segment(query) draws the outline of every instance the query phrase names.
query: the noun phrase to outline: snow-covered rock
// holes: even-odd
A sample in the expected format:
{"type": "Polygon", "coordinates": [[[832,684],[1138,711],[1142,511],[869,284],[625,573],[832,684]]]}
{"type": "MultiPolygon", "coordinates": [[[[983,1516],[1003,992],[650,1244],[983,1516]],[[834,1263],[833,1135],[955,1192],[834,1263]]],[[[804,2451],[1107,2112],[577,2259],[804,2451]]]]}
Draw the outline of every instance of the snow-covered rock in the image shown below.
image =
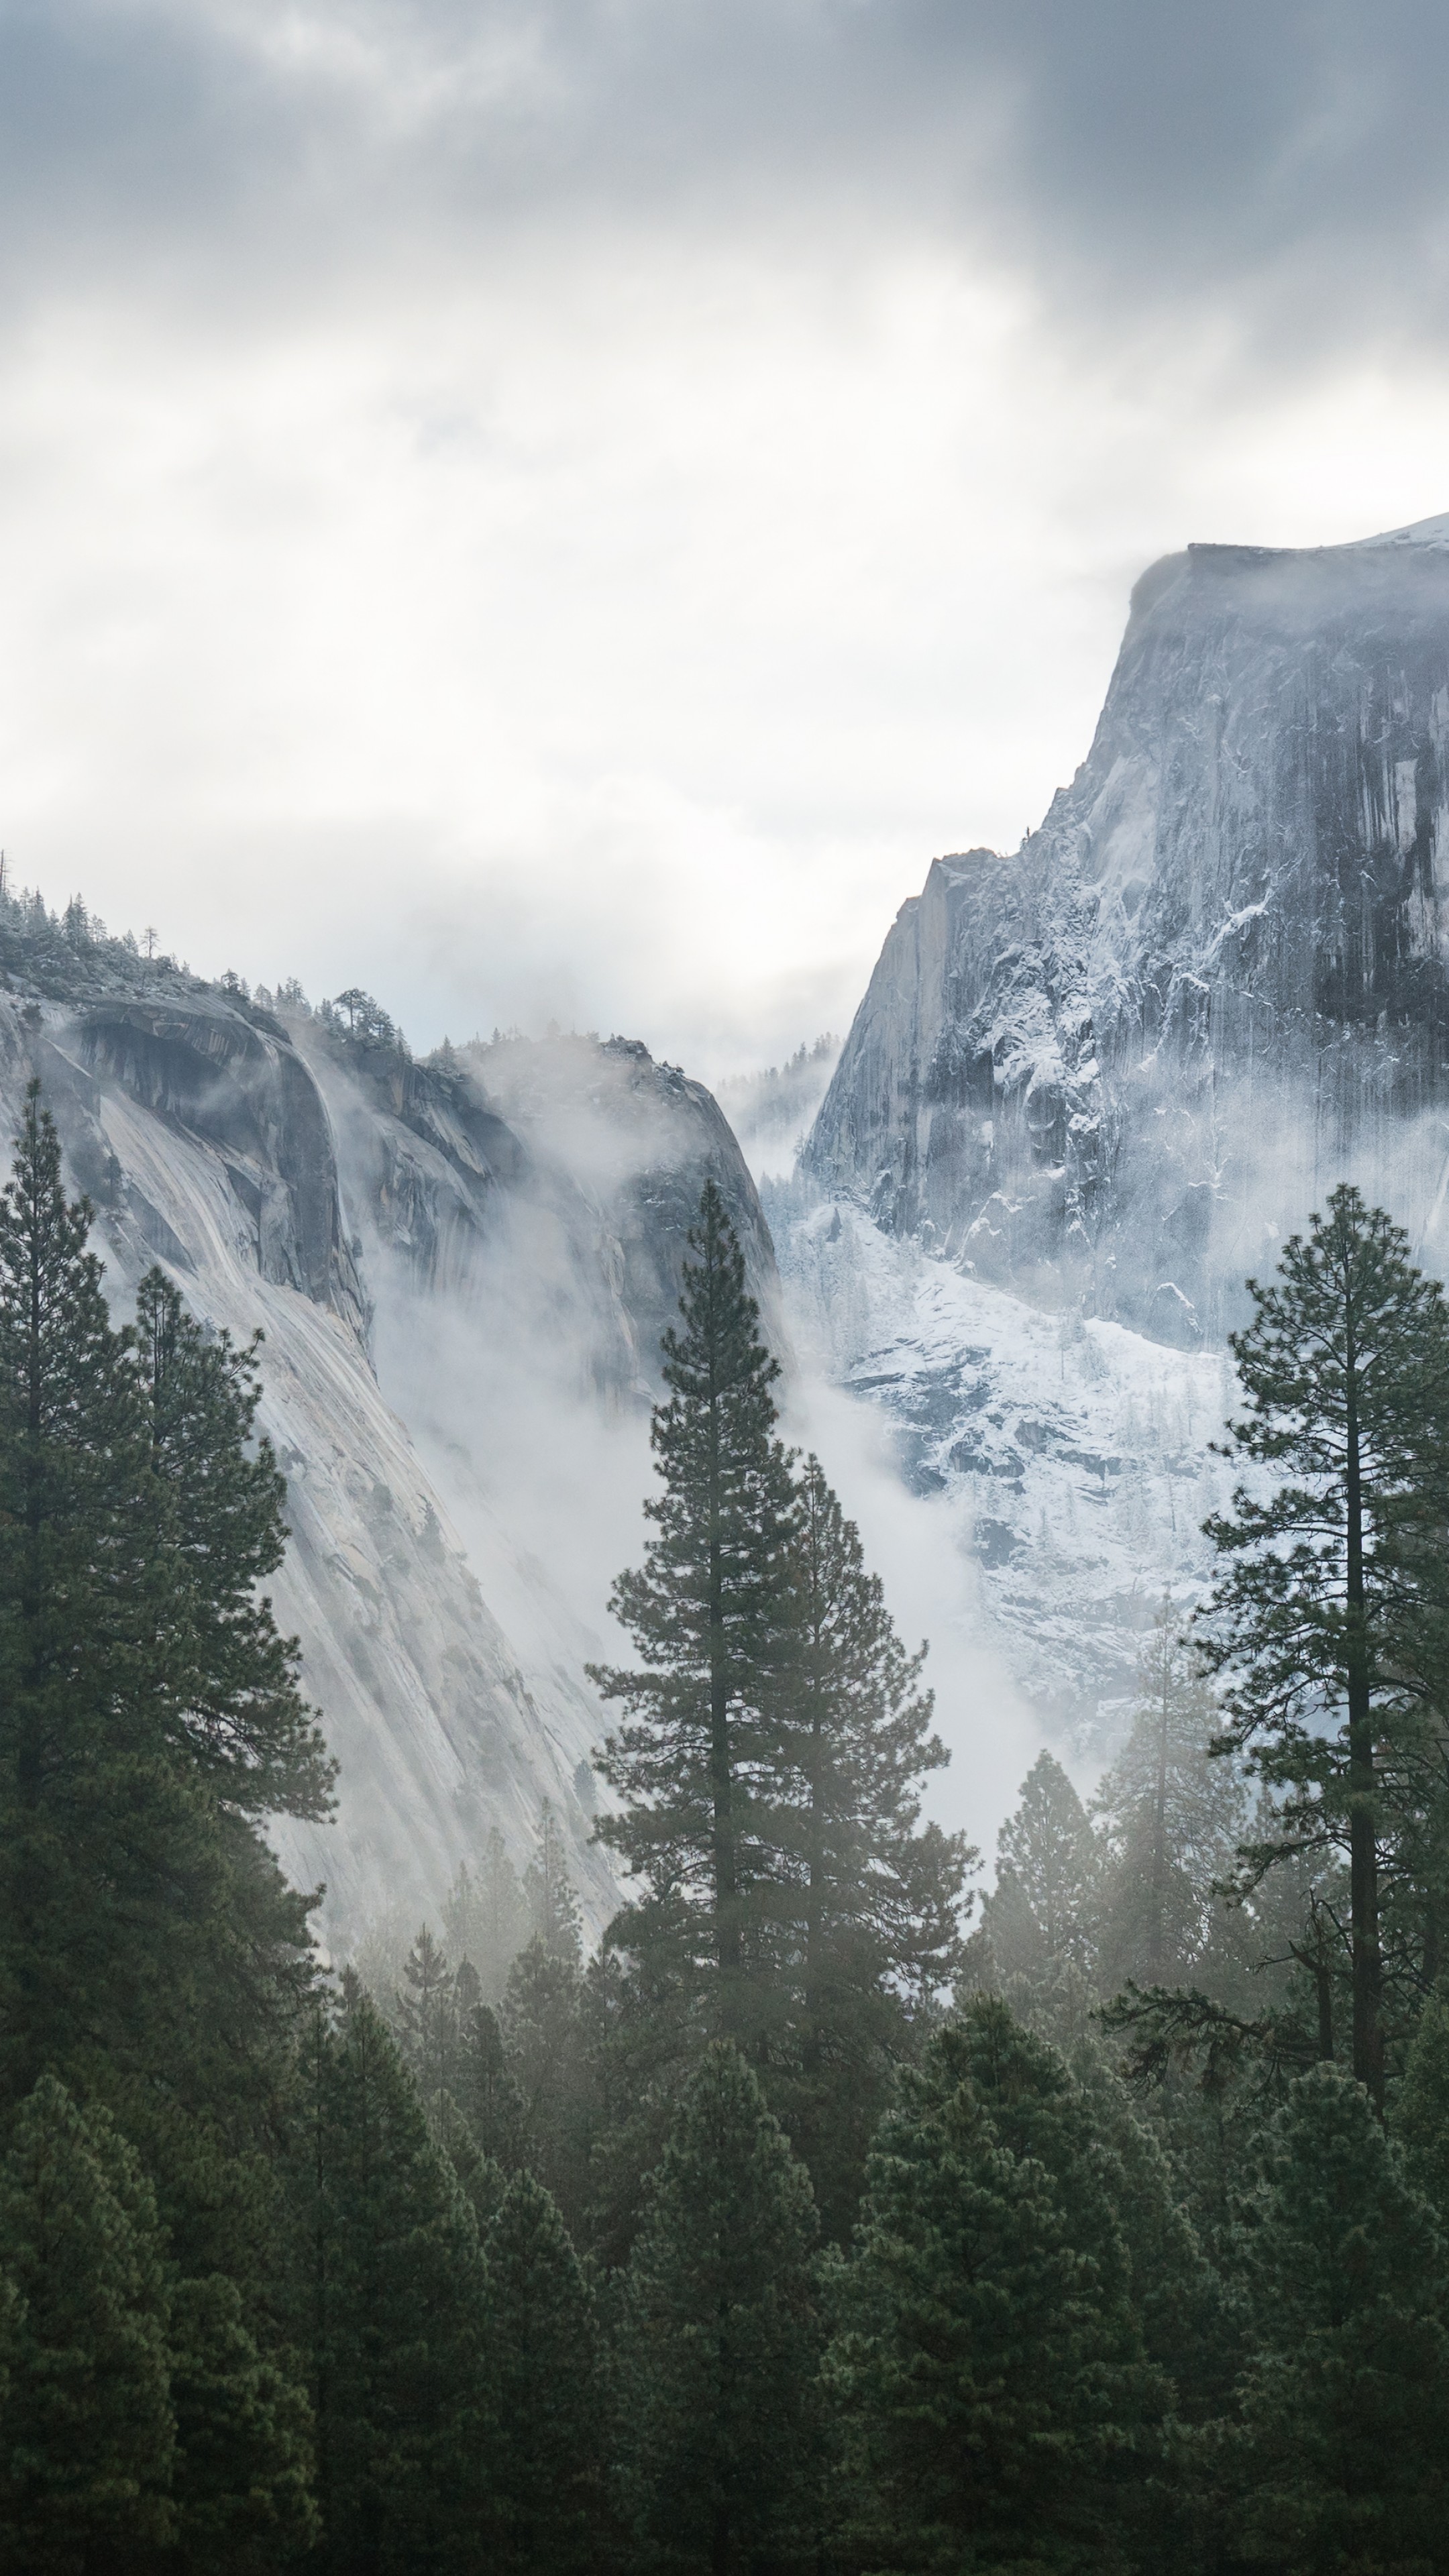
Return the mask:
{"type": "Polygon", "coordinates": [[[1212,1452],[1232,1399],[1233,1375],[1224,1353],[1178,1351],[1109,1321],[1049,1314],[876,1227],[849,1202],[826,1202],[794,1215],[779,1191],[776,1237],[792,1332],[807,1365],[888,1416],[900,1477],[914,1496],[953,1498],[976,1571],[960,1567],[958,1604],[1050,1731],[1088,1761],[1112,1749],[1132,1689],[1140,1636],[1168,1596],[1186,1613],[1205,1586],[1211,1556],[1200,1525],[1228,1494],[1230,1471],[1212,1452]]]}
{"type": "Polygon", "coordinates": [[[1242,1283],[1341,1174],[1360,1177],[1442,1264],[1449,1171],[1449,523],[1439,519],[1357,545],[1311,551],[1195,545],[1143,575],[1089,758],[1015,855],[979,850],[938,860],[891,930],[805,1151],[815,1181],[974,1272],[1043,1304],[1121,1320],[1183,1348],[1218,1340],[1242,1309],[1242,1283]]]}

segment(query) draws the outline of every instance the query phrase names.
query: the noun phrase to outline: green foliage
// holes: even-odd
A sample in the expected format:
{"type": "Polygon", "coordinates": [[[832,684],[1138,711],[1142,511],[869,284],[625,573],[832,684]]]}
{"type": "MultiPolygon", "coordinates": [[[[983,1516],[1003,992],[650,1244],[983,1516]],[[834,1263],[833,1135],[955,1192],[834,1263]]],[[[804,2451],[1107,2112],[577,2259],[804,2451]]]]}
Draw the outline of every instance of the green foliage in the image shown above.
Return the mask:
{"type": "Polygon", "coordinates": [[[1446,2274],[1444,2246],[1428,2204],[1415,2192],[1362,2087],[1334,2068],[1320,2065],[1295,2082],[1267,2137],[1265,2180],[1252,2208],[1245,2263],[1251,2300],[1250,2353],[1240,2392],[1239,2432],[1246,2552],[1253,2561],[1307,2576],[1348,2569],[1402,2576],[1441,2564],[1449,2445],[1449,2342],[1444,2323],[1446,2274]]]}
{"type": "Polygon", "coordinates": [[[1013,2022],[1000,2003],[984,2001],[931,2042],[921,2068],[906,2070],[872,2153],[857,2258],[837,2283],[838,2324],[826,2380],[844,2421],[850,2479],[847,2510],[866,2566],[963,2570],[1104,2570],[1121,2563],[1138,2458],[1167,2394],[1146,2360],[1131,2297],[1131,2265],[1091,2119],[1058,2058],[1013,2022]]]}
{"type": "Polygon", "coordinates": [[[177,2455],[173,2485],[178,2562],[197,2576],[261,2576],[306,2554],[319,2534],[311,2490],[313,2462],[311,2413],[304,2392],[277,2363],[263,2358],[244,2320],[241,2294],[233,2280],[213,2275],[178,2283],[171,2296],[169,2330],[170,2392],[177,2430],[177,2455]]]}
{"type": "Polygon", "coordinates": [[[1171,1604],[1166,1603],[1141,1647],[1138,1699],[1125,1747],[1101,1782],[1092,1810],[1104,1837],[1098,1934],[1099,1975],[1107,1993],[1132,1980],[1151,1985],[1192,1980],[1213,1953],[1226,1947],[1224,1910],[1214,1891],[1234,1873],[1239,1846],[1250,1829],[1245,1788],[1234,1765],[1210,1755],[1220,1722],[1217,1703],[1171,1604]]]}
{"type": "Polygon", "coordinates": [[[293,2281],[298,2300],[296,2339],[310,2350],[324,2569],[461,2573],[479,2562],[475,2540],[482,2272],[475,2220],[445,2149],[431,2138],[421,2104],[382,2017],[354,1982],[335,2028],[318,2015],[309,2050],[309,2115],[295,2152],[293,2281]]]}
{"type": "MultiPolygon", "coordinates": [[[[653,1414],[650,1437],[663,1489],[644,1505],[653,1530],[642,1567],[618,1577],[610,1605],[641,1657],[636,1669],[589,1668],[605,1698],[623,1702],[625,1720],[606,1740],[597,1766],[625,1804],[599,1821],[598,1835],[657,1897],[677,1897],[664,1920],[683,1944],[682,1968],[715,1971],[722,1985],[714,2009],[721,2028],[742,2029],[749,2013],[743,1981],[756,1987],[753,2009],[763,2009],[773,1955],[771,1910],[762,1895],[776,1876],[779,1728],[794,1638],[790,1580],[794,1506],[787,1455],[775,1436],[777,1364],[757,1339],[758,1307],[746,1292],[743,1256],[713,1182],[706,1185],[684,1272],[683,1331],[664,1335],[664,1376],[671,1395],[653,1414]]],[[[662,1918],[643,1914],[639,1938],[658,1932],[662,1918]]]]}
{"type": "Polygon", "coordinates": [[[546,1952],[578,1968],[582,1960],[582,1923],[578,1898],[567,1871],[564,1837],[561,1822],[550,1798],[542,1800],[537,1848],[525,1871],[522,1892],[532,1938],[540,1943],[546,1952]]]}
{"type": "Polygon", "coordinates": [[[755,2076],[731,2043],[711,2044],[687,2083],[629,2269],[620,2361],[620,2434],[625,2498],[644,2566],[729,2576],[736,2570],[812,2564],[819,2448],[813,2381],[819,2333],[813,2300],[810,2254],[815,2222],[809,2182],[767,2109],[755,2076]]]}
{"type": "Polygon", "coordinates": [[[246,1814],[287,1813],[315,1818],[328,1813],[335,1769],[297,1686],[299,1647],[277,1632],[269,1600],[256,1589],[283,1559],[285,1486],[268,1439],[253,1440],[261,1393],[257,1357],[261,1333],[242,1351],[225,1334],[209,1335],[197,1324],[162,1271],[153,1268],[137,1290],[137,1333],[142,1385],[149,1404],[153,1467],[164,1510],[169,1723],[174,1742],[215,1795],[246,1814]]]}
{"type": "Polygon", "coordinates": [[[103,2111],[83,2112],[56,2077],[46,2075],[22,2106],[0,2178],[0,2268],[12,2286],[8,2395],[0,2422],[0,2531],[6,2568],[50,2576],[94,2566],[145,2569],[172,2533],[171,2482],[176,2431],[168,2385],[167,2302],[154,2198],[136,2160],[103,2111]]]}
{"type": "Polygon", "coordinates": [[[776,2076],[772,2095],[810,2169],[829,2233],[844,2237],[854,2216],[869,2136],[888,2092],[893,2064],[908,2050],[910,2016],[928,2012],[959,1968],[961,1890],[971,1854],[963,1839],[921,1822],[920,1783],[949,1758],[930,1728],[933,1698],[918,1687],[925,1651],[905,1653],[884,1602],[881,1580],[866,1573],[859,1536],[812,1456],[798,1482],[794,1563],[797,1626],[783,1759],[780,1953],[788,1969],[795,2081],[776,2076]]]}
{"type": "Polygon", "coordinates": [[[488,2228],[485,2243],[484,2375],[485,2477],[490,2567],[554,2576],[582,2576],[596,2567],[604,2500],[602,2443],[604,2426],[594,2304],[556,2205],[546,2189],[526,2172],[513,2177],[488,2228]]]}
{"type": "Polygon", "coordinates": [[[501,2000],[510,1967],[534,1927],[530,1924],[528,1906],[501,1833],[494,1827],[488,1836],[481,1865],[476,1872],[461,1865],[442,1909],[445,1944],[452,1957],[471,1966],[479,1980],[483,2000],[496,2008],[501,2000]]]}
{"type": "Polygon", "coordinates": [[[1436,1851],[1442,1840],[1439,1729],[1431,1704],[1444,1670],[1449,1591],[1441,1465],[1449,1423],[1449,1323],[1441,1289],[1411,1266],[1404,1233],[1342,1184],[1302,1236],[1286,1244],[1276,1285],[1248,1284],[1257,1312],[1231,1342],[1248,1410],[1230,1428],[1236,1455],[1273,1476],[1238,1487],[1231,1512],[1207,1522],[1221,1568],[1202,1636],[1206,1653],[1230,1678],[1222,1741],[1241,1751],[1281,1801],[1250,1860],[1255,1875],[1305,1851],[1343,1850],[1350,1857],[1355,2070],[1383,2102],[1381,1872],[1398,1838],[1436,1851]]]}
{"type": "Polygon", "coordinates": [[[1392,2127],[1404,2153],[1406,2168],[1414,2186],[1436,2210],[1442,2227],[1449,2236],[1449,1996],[1441,1984],[1430,1997],[1418,2022],[1393,2107],[1392,2127]]]}
{"type": "Polygon", "coordinates": [[[1044,1984],[1071,1974],[1091,1979],[1096,1967],[1102,1894],[1103,1851],[1073,1785],[1056,1759],[1043,1749],[1023,1785],[1021,1803],[999,1834],[996,1887],[983,1901],[983,1926],[998,1972],[1044,1984]]]}

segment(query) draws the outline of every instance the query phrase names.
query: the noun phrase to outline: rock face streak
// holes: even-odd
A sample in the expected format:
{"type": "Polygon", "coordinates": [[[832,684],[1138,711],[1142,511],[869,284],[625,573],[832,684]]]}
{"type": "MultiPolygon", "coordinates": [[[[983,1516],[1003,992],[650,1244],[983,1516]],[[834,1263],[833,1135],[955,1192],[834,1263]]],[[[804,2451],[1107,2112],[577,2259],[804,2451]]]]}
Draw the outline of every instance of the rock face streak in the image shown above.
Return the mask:
{"type": "Polygon", "coordinates": [[[0,1009],[0,1106],[13,1128],[26,1081],[37,1072],[60,1128],[72,1181],[91,1195],[117,1301],[153,1260],[165,1264],[198,1316],[242,1339],[265,1329],[263,1422],[287,1475],[293,1541],[274,1588],[279,1619],[303,1639],[305,1684],[342,1764],[340,1819],[328,1828],[281,1826],[277,1842],[295,1877],[327,1882],[334,1935],[391,1901],[432,1910],[455,1870],[497,1823],[522,1861],[548,1793],[572,1830],[587,1913],[596,1924],[614,1902],[602,1855],[588,1848],[587,1754],[601,1727],[581,1671],[589,1647],[562,1568],[527,1555],[511,1522],[507,1484],[486,1458],[487,1387],[526,1375],[540,1346],[554,1351],[548,1403],[526,1425],[534,1447],[568,1443],[583,1422],[613,1422],[636,1485],[608,1532],[615,1564],[636,1544],[642,1416],[657,1373],[658,1334],[676,1302],[685,1231],[707,1171],[726,1191],[766,1305],[777,1295],[771,1243],[734,1140],[708,1093],[629,1043],[516,1044],[426,1066],[180,976],[106,975],[87,957],[36,978],[13,955],[0,1009]],[[433,1423],[399,1418],[426,1386],[433,1423]]]}
{"type": "Polygon", "coordinates": [[[1358,545],[1307,552],[1201,545],[1161,561],[1141,579],[1089,759],[1014,857],[980,850],[938,860],[892,929],[805,1151],[810,1172],[877,1220],[1040,1302],[1119,1319],[1184,1348],[1219,1336],[1240,1312],[1241,1280],[1341,1174],[1361,1175],[1442,1263],[1449,1049],[1449,518],[1358,545]]]}

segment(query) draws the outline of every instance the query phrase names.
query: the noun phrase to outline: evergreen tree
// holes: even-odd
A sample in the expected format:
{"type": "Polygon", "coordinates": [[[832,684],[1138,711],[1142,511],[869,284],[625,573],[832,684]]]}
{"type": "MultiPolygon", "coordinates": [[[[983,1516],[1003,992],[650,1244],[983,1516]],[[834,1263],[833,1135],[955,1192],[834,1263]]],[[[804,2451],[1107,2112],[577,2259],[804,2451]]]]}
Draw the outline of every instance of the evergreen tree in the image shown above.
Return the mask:
{"type": "Polygon", "coordinates": [[[335,1767],[297,1687],[298,1642],[279,1636],[268,1599],[256,1587],[281,1564],[286,1547],[285,1488],[269,1439],[252,1440],[261,1396],[257,1357],[261,1333],[242,1351],[224,1333],[208,1336],[189,1314],[162,1270],[152,1269],[137,1290],[137,1327],[143,1389],[149,1401],[153,1469],[163,1503],[172,1727],[194,1770],[231,1806],[247,1814],[286,1813],[314,1818],[328,1813],[335,1767]]]}
{"type": "Polygon", "coordinates": [[[542,1800],[537,1848],[525,1871],[523,1893],[531,1935],[550,1954],[579,1968],[582,1958],[582,1921],[578,1897],[567,1871],[564,1835],[559,1817],[549,1797],[542,1800]]]}
{"type": "Polygon", "coordinates": [[[998,1836],[996,1888],[983,1900],[983,1926],[999,1973],[1043,1984],[1066,1975],[1092,1979],[1097,1965],[1103,1850],[1071,1781],[1055,1758],[1043,1749],[1023,1784],[1020,1805],[998,1836]]]}
{"type": "Polygon", "coordinates": [[[539,2576],[584,2576],[596,2567],[603,2496],[601,2449],[602,2421],[593,2302],[555,2202],[534,2176],[524,2173],[513,2177],[487,2230],[485,2245],[485,2477],[491,2567],[539,2571],[539,2576]]]}
{"type": "Polygon", "coordinates": [[[404,1966],[404,1982],[398,1990],[392,2022],[400,2053],[414,2079],[426,2109],[433,2114],[442,2096],[453,2089],[458,2069],[459,2039],[455,1976],[426,1923],[419,1930],[404,1966]]]}
{"type": "Polygon", "coordinates": [[[470,1964],[480,1979],[483,2000],[496,2008],[502,1997],[511,1964],[530,1934],[529,1910],[501,1833],[494,1827],[489,1834],[482,1863],[476,1874],[461,1864],[443,1907],[443,1928],[448,1952],[460,1962],[470,1964]]]}
{"type": "Polygon", "coordinates": [[[705,1186],[684,1272],[683,1331],[664,1335],[664,1377],[671,1394],[653,1413],[650,1438],[664,1489],[644,1506],[654,1528],[643,1567],[619,1576],[610,1605],[642,1660],[637,1669],[589,1668],[605,1698],[623,1701],[625,1720],[607,1739],[597,1767],[624,1802],[596,1830],[657,1899],[682,1898],[659,1914],[641,1908],[635,1938],[645,1940],[665,1926],[685,1938],[687,1962],[712,1963],[720,1978],[722,2026],[743,2029],[745,1979],[764,1978],[771,1932],[759,1892],[779,1875],[777,1795],[784,1694],[793,1642],[792,1555],[794,1515],[788,1458],[774,1434],[777,1365],[757,1338],[758,1308],[746,1292],[743,1255],[712,1181],[705,1186]]]}
{"type": "Polygon", "coordinates": [[[323,2567],[332,2576],[423,2576],[433,2568],[457,2576],[482,2563],[476,2531],[482,2272],[475,2222],[444,2148],[430,2137],[421,2103],[383,2020],[354,1980],[335,2029],[319,2014],[309,2051],[310,2119],[297,2144],[294,2184],[297,2228],[294,2279],[308,2301],[295,2323],[311,2353],[323,2567]]]}
{"type": "Polygon", "coordinates": [[[1275,1474],[1269,1499],[1245,1485],[1207,1526],[1222,1565],[1203,1637],[1211,1661],[1232,1676],[1223,1737],[1285,1801],[1273,1829],[1252,1855],[1258,1873],[1303,1850],[1347,1849],[1350,1872],[1354,2070],[1381,2108],[1384,2096],[1381,1841],[1392,1832],[1394,1787],[1421,1778],[1434,1724],[1424,1705],[1444,1664],[1446,1561],[1441,1461],[1449,1422],[1449,1328],[1441,1289],[1411,1266],[1404,1233],[1344,1184],[1285,1248],[1276,1285],[1249,1284],[1255,1318],[1231,1340],[1248,1411],[1229,1427],[1238,1456],[1275,1474]]]}
{"type": "Polygon", "coordinates": [[[1419,2020],[1406,2059],[1404,2073],[1393,2104],[1392,2129],[1403,2151],[1406,2170],[1412,2183],[1436,2211],[1442,2232],[1449,2242],[1449,1996],[1442,1985],[1431,1996],[1419,2020]]]}
{"type": "Polygon", "coordinates": [[[47,2074],[22,2106],[0,2180],[0,2267],[18,2295],[7,2401],[0,2422],[0,2527],[4,2564],[19,2576],[64,2576],[78,2568],[148,2569],[172,2532],[171,2483],[176,2432],[168,2388],[166,2296],[154,2201],[134,2156],[101,2110],[83,2114],[61,2082],[47,2074]]]}
{"type": "Polygon", "coordinates": [[[1239,2397],[1247,2545],[1254,2558],[1303,2576],[1353,2569],[1397,2576],[1442,2564],[1449,2449],[1449,2341],[1444,2328],[1445,2254],[1431,2211],[1411,2186],[1362,2086],[1321,2064],[1294,2082],[1269,2135],[1266,2179],[1255,2208],[1248,2252],[1252,2348],[1239,2397]]]}
{"type": "Polygon", "coordinates": [[[844,2235],[853,2215],[866,2148],[895,2061],[907,2043],[909,2010],[928,2008],[960,1967],[960,1893],[970,1854],[963,1839],[920,1822],[920,1782],[950,1758],[930,1727],[933,1698],[918,1688],[925,1647],[911,1657],[900,1644],[877,1577],[866,1574],[859,1536],[812,1455],[798,1485],[795,1561],[798,1613],[785,1793],[788,1875],[777,1899],[789,1925],[783,1948],[797,1989],[798,2086],[774,2088],[777,2102],[788,2098],[790,2132],[809,2165],[828,2231],[844,2235]]]}
{"type": "Polygon", "coordinates": [[[1118,2564],[1135,2447],[1166,2395],[1145,2359],[1130,2296],[1130,2267],[1092,2122],[1054,2053],[1029,2037],[997,2003],[982,2003],[931,2042],[920,2069],[906,2069],[872,2154],[857,2256],[838,2282],[839,2329],[827,2362],[827,2384],[842,2412],[847,2445],[849,2510],[865,2565],[972,2570],[1106,2570],[1118,2564]]]}
{"type": "Polygon", "coordinates": [[[1169,1601],[1145,1639],[1139,1662],[1139,1694],[1127,1743],[1102,1782],[1092,1809],[1105,1828],[1100,1926],[1103,1983],[1110,1992],[1129,1979],[1149,1985],[1179,1981],[1198,1970],[1218,1927],[1222,1908],[1214,1891],[1231,1875],[1248,1823],[1245,1795],[1234,1768],[1209,1752],[1219,1724],[1217,1704],[1169,1601]]]}
{"type": "Polygon", "coordinates": [[[715,2042],[689,2078],[629,2269],[621,2362],[621,2416],[626,2498],[647,2566],[712,2575],[813,2564],[819,2439],[812,2396],[818,2332],[812,2301],[810,2254],[814,2217],[808,2178],[766,2108],[756,2077],[730,2043],[715,2042]]]}
{"type": "Polygon", "coordinates": [[[526,2157],[527,2117],[522,2097],[508,2066],[502,2034],[495,2014],[481,1998],[476,1974],[466,1960],[458,1972],[459,2033],[454,2088],[455,2101],[482,2153],[510,2174],[526,2157]]]}
{"type": "Polygon", "coordinates": [[[0,1195],[0,1926],[0,2076],[12,2102],[29,2091],[46,2063],[72,2065],[85,2037],[122,2042],[146,2011],[166,1931],[191,1909],[206,1872],[204,1827],[157,1744],[155,1689],[163,1663],[166,1597],[153,1536],[161,1511],[132,1341],[111,1329],[97,1258],[86,1249],[89,1209],[64,1199],[58,1140],[32,1083],[12,1179],[0,1195]]]}
{"type": "Polygon", "coordinates": [[[581,2018],[582,1980],[572,1959],[549,1950],[536,1935],[514,1961],[500,2018],[509,2075],[522,2112],[522,2135],[526,2160],[558,2200],[568,2219],[577,2223],[586,2197],[590,2139],[590,2091],[585,2064],[581,2018]]]}
{"type": "Polygon", "coordinates": [[[245,1458],[255,1399],[247,1370],[222,1344],[209,1354],[151,1281],[145,1364],[131,1332],[112,1329],[84,1202],[66,1202],[57,1137],[32,1085],[12,1179],[0,1198],[0,2111],[23,2096],[43,2066],[110,2103],[150,2168],[182,2268],[199,2274],[245,2262],[300,2002],[311,1974],[306,1902],[288,1889],[251,1820],[258,1803],[317,1813],[329,1775],[264,1604],[249,1604],[249,1585],[281,1552],[280,1485],[265,1456],[245,1458]]]}
{"type": "Polygon", "coordinates": [[[178,2432],[174,2488],[177,2564],[197,2576],[263,2576],[307,2553],[319,2534],[310,2481],[313,2467],[310,2412],[303,2391],[277,2364],[263,2358],[244,2320],[242,2296],[233,2280],[216,2275],[178,2283],[171,2297],[169,2334],[170,2392],[178,2432]]]}

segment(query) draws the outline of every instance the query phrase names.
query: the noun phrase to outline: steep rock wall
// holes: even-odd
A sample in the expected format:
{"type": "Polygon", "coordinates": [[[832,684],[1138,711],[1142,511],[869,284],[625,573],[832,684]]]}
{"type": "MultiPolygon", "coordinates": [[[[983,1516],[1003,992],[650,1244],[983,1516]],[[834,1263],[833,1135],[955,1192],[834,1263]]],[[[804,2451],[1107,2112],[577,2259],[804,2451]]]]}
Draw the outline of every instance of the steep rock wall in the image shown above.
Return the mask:
{"type": "Polygon", "coordinates": [[[546,1100],[513,1118],[484,1086],[487,1064],[415,1065],[398,1048],[366,1049],[300,1014],[285,1020],[223,990],[80,956],[73,978],[61,953],[40,983],[14,957],[0,1003],[0,1111],[14,1131],[26,1082],[36,1072],[60,1130],[71,1180],[93,1198],[110,1291],[123,1309],[142,1271],[159,1259],[201,1319],[242,1339],[264,1329],[262,1422],[287,1476],[291,1546],[273,1589],[279,1620],[302,1638],[305,1685],[341,1763],[340,1815],[332,1826],[277,1826],[282,1857],[302,1884],[325,1882],[335,1938],[385,1904],[433,1911],[455,1870],[498,1824],[522,1863],[547,1794],[566,1820],[589,1921],[599,1924],[617,1899],[603,1855],[590,1845],[589,1757],[601,1714],[582,1673],[605,1602],[605,1572],[581,1584],[524,1545],[490,1447],[499,1394],[529,1372],[544,1334],[566,1364],[527,1436],[585,1449],[603,1396],[624,1431],[593,1453],[617,1562],[636,1546],[643,1412],[658,1373],[657,1330],[677,1297],[685,1233],[706,1170],[714,1170],[741,1224],[758,1293],[776,1299],[772,1246],[747,1171],[710,1096],[636,1047],[515,1048],[509,1084],[546,1100]],[[466,1530],[449,1505],[465,1496],[466,1530]]]}
{"type": "Polygon", "coordinates": [[[1360,1175],[1405,1217],[1432,1257],[1442,1259],[1446,1164],[1441,1116],[1449,1083],[1449,522],[1437,521],[1357,546],[1306,552],[1201,545],[1143,576],[1088,761],[1014,857],[981,850],[939,860],[895,921],[805,1151],[815,1179],[865,1205],[876,1220],[1048,1305],[1068,1303],[1185,1344],[1218,1336],[1241,1308],[1241,1279],[1341,1173],[1360,1175]]]}

